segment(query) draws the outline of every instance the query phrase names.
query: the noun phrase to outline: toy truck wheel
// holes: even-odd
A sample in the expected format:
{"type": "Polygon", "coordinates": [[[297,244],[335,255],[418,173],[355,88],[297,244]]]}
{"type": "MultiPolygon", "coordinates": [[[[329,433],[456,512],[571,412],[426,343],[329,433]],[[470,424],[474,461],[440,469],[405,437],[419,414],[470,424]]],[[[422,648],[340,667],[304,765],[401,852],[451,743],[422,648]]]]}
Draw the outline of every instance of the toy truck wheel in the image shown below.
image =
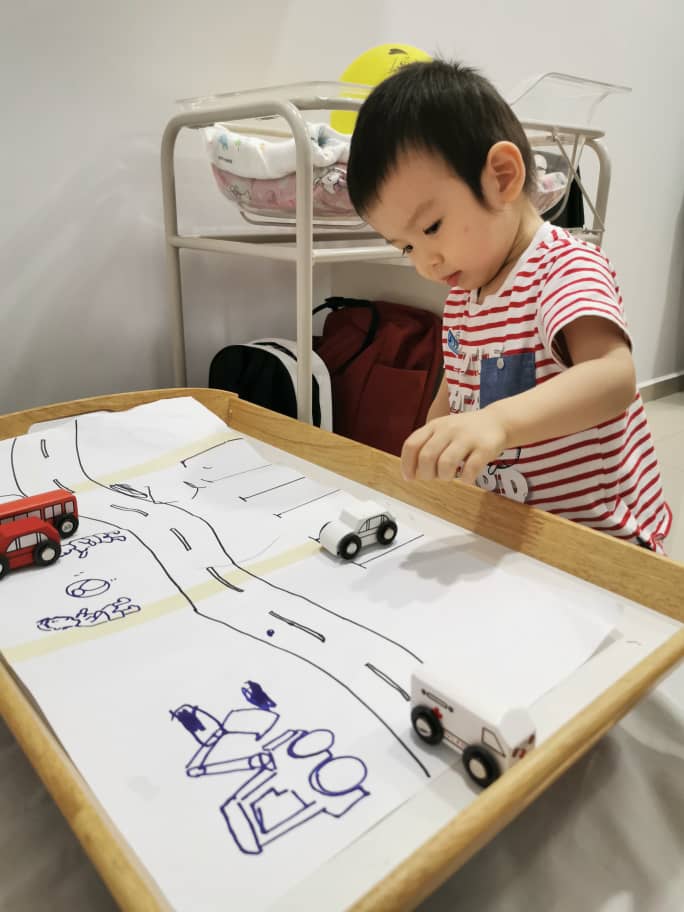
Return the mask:
{"type": "Polygon", "coordinates": [[[9,572],[9,564],[6,558],[0,556],[0,580],[9,572]]]}
{"type": "Polygon", "coordinates": [[[77,530],[79,523],[78,519],[70,515],[59,518],[55,523],[56,527],[61,537],[64,538],[73,535],[77,530]]]}
{"type": "Polygon", "coordinates": [[[380,544],[387,545],[391,543],[395,538],[397,534],[397,523],[388,520],[380,525],[377,532],[377,539],[380,544]]]}
{"type": "Polygon", "coordinates": [[[491,751],[483,745],[468,745],[463,752],[463,763],[467,773],[476,784],[484,788],[493,783],[502,774],[498,761],[491,751]]]}
{"type": "Polygon", "coordinates": [[[350,533],[341,538],[338,548],[338,552],[341,557],[346,560],[352,560],[358,553],[361,548],[361,540],[357,534],[350,533]]]}
{"type": "Polygon", "coordinates": [[[45,541],[35,547],[34,554],[34,560],[37,565],[48,565],[53,563],[60,557],[61,549],[58,544],[51,541],[45,541]]]}
{"type": "Polygon", "coordinates": [[[411,712],[411,718],[413,727],[417,735],[424,741],[429,744],[437,744],[442,741],[444,734],[443,726],[437,716],[429,707],[423,706],[415,706],[411,712]]]}

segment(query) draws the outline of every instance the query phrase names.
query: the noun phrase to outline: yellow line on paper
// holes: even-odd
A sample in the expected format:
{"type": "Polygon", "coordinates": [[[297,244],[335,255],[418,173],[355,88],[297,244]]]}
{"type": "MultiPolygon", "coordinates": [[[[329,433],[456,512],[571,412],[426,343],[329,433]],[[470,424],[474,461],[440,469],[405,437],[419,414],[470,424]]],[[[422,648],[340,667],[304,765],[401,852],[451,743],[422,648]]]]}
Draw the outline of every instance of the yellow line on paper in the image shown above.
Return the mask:
{"type": "MultiPolygon", "coordinates": [[[[187,596],[177,593],[146,605],[141,605],[141,610],[122,619],[106,622],[90,627],[75,627],[60,631],[45,632],[42,638],[30,641],[2,650],[2,654],[9,663],[16,663],[41,656],[61,649],[128,630],[132,627],[149,622],[176,611],[189,608],[189,602],[195,603],[224,592],[226,588],[219,580],[211,579],[187,589],[187,596]]],[[[320,551],[320,544],[312,540],[250,565],[244,569],[237,569],[220,574],[222,579],[231,584],[242,587],[250,582],[253,576],[262,576],[302,561],[320,551]]]]}
{"type": "Polygon", "coordinates": [[[198,440],[175,450],[169,451],[152,460],[120,470],[106,476],[101,476],[92,481],[85,482],[74,487],[75,493],[79,494],[94,490],[103,485],[107,486],[154,471],[171,467],[180,462],[215,446],[235,440],[242,439],[242,435],[225,432],[221,432],[198,440]]]}

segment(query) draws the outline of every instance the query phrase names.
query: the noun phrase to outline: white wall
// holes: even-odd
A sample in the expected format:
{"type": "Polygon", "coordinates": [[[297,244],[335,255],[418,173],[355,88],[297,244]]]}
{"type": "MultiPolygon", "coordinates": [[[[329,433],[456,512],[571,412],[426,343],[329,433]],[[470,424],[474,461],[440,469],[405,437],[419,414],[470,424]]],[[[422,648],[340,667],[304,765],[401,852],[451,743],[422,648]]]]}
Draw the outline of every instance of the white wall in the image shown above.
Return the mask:
{"type": "MultiPolygon", "coordinates": [[[[63,0],[6,4],[0,40],[2,139],[0,154],[0,412],[96,393],[171,385],[158,157],[161,133],[177,98],[287,81],[336,78],[358,52],[385,41],[403,41],[480,66],[505,93],[529,74],[551,69],[632,85],[633,95],[608,101],[601,118],[614,164],[606,246],[619,273],[635,342],[640,380],[683,370],[684,216],[682,209],[684,126],[682,110],[684,7],[674,2],[651,4],[634,0],[576,0],[568,6],[488,1],[426,0],[420,3],[355,0],[327,5],[309,0],[258,0],[248,5],[216,0],[176,3],[171,0],[63,0]]],[[[293,334],[293,271],[289,266],[188,252],[184,255],[190,382],[205,384],[209,356],[222,345],[262,334],[293,334]]],[[[186,225],[235,224],[235,217],[214,189],[198,137],[187,134],[178,148],[179,193],[186,225]]],[[[353,292],[381,293],[387,282],[377,268],[346,273],[353,292]]],[[[318,295],[329,286],[323,273],[318,295]]]]}

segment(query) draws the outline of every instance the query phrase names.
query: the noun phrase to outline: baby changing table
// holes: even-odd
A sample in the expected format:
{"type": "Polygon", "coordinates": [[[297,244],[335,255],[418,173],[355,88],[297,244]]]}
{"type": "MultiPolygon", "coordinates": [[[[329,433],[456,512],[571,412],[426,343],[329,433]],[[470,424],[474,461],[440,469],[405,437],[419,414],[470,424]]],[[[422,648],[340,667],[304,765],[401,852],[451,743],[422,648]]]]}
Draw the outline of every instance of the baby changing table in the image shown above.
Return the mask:
{"type": "MultiPolygon", "coordinates": [[[[181,102],[184,110],[168,122],[162,139],[161,160],[163,200],[173,352],[173,379],[176,386],[185,386],[187,381],[180,257],[181,248],[268,258],[296,264],[297,403],[299,419],[310,423],[312,403],[311,363],[313,266],[353,261],[372,261],[402,264],[401,253],[357,219],[314,218],[313,192],[314,170],[308,124],[315,114],[326,119],[333,110],[358,110],[371,87],[344,83],[298,83],[294,84],[202,97],[181,102]],[[247,230],[216,235],[179,234],[174,156],[177,138],[182,129],[202,129],[225,123],[245,134],[294,139],[295,153],[296,209],[279,218],[242,210],[247,230]]],[[[541,175],[546,175],[546,162],[552,162],[555,195],[554,212],[556,216],[566,204],[574,181],[593,216],[591,226],[582,226],[575,232],[595,243],[602,242],[610,181],[610,162],[601,141],[604,132],[589,125],[595,108],[605,96],[626,88],[549,72],[532,80],[511,102],[529,136],[541,175]],[[579,177],[579,162],[585,147],[592,150],[597,165],[593,193],[579,177]]]]}

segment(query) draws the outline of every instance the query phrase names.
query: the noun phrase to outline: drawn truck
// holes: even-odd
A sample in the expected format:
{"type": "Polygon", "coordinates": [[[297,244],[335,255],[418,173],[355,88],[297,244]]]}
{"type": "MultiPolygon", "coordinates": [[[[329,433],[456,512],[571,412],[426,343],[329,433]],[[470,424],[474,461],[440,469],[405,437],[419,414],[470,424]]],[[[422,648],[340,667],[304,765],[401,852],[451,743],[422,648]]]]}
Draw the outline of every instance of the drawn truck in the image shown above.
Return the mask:
{"type": "Polygon", "coordinates": [[[411,677],[411,721],[416,734],[428,744],[436,745],[443,741],[452,748],[462,753],[463,764],[468,775],[478,785],[484,787],[489,785],[534,747],[536,735],[534,723],[526,709],[518,708],[500,712],[487,710],[482,692],[459,699],[453,673],[445,673],[444,668],[422,665],[411,677]]]}
{"type": "Polygon", "coordinates": [[[321,528],[319,534],[320,544],[331,553],[346,560],[352,560],[364,546],[375,543],[387,546],[393,542],[397,534],[397,524],[395,518],[389,511],[372,501],[348,503],[341,512],[338,519],[325,523],[321,528]]]}
{"type": "Polygon", "coordinates": [[[11,570],[32,564],[47,565],[57,560],[61,553],[60,539],[72,535],[79,526],[77,498],[71,493],[60,489],[0,504],[0,580],[11,570]]]}

